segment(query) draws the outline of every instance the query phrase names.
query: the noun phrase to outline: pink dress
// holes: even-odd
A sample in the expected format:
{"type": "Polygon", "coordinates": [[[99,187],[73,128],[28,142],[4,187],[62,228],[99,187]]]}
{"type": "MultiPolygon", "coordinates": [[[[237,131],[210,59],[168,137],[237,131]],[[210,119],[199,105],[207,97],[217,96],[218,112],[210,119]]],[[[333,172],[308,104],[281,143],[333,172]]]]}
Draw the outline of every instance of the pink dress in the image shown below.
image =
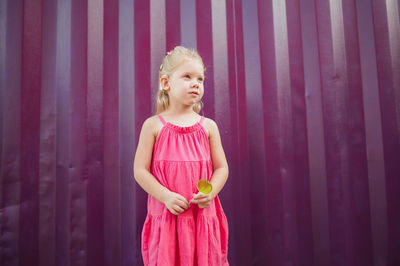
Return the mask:
{"type": "MultiPolygon", "coordinates": [[[[210,266],[229,265],[227,260],[228,226],[226,217],[224,213],[218,196],[212,201],[209,207],[202,209],[196,204],[192,204],[187,210],[177,216],[172,214],[164,205],[149,194],[148,199],[148,211],[142,233],[142,253],[144,265],[170,266],[177,265],[189,265],[210,266]]],[[[151,172],[164,187],[183,196],[189,201],[197,191],[196,184],[199,179],[205,179],[210,180],[213,172],[209,143],[206,131],[202,125],[204,117],[194,125],[187,127],[181,127],[165,122],[162,117],[158,116],[164,125],[159,134],[154,147],[151,166],[151,172]]]]}

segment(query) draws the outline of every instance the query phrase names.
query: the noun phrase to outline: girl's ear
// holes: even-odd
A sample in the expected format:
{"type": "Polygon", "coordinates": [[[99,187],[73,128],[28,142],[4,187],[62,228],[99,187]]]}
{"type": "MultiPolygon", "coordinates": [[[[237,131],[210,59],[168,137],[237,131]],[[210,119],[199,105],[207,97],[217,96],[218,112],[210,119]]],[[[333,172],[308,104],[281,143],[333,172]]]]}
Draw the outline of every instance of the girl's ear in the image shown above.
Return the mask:
{"type": "Polygon", "coordinates": [[[162,89],[167,91],[168,89],[169,91],[169,87],[168,78],[166,76],[162,76],[160,79],[160,82],[162,89]]]}

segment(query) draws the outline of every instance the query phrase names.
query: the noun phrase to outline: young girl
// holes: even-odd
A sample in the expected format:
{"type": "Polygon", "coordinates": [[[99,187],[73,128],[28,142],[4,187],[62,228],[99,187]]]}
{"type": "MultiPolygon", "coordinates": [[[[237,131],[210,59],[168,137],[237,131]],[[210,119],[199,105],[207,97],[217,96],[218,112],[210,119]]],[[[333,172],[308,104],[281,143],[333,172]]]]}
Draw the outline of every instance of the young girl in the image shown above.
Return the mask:
{"type": "Polygon", "coordinates": [[[204,64],[197,52],[178,46],[166,55],[160,67],[159,80],[160,89],[157,98],[157,114],[147,119],[143,124],[134,161],[134,176],[139,185],[149,194],[147,203],[148,211],[142,233],[142,257],[145,265],[197,265],[201,266],[220,265],[228,265],[227,256],[228,230],[227,220],[217,195],[221,190],[226,182],[228,175],[228,166],[221,143],[220,136],[216,123],[212,120],[199,115],[202,105],[201,99],[204,93],[204,64]],[[196,183],[201,179],[205,179],[211,182],[212,190],[208,195],[197,191],[196,183]]]}

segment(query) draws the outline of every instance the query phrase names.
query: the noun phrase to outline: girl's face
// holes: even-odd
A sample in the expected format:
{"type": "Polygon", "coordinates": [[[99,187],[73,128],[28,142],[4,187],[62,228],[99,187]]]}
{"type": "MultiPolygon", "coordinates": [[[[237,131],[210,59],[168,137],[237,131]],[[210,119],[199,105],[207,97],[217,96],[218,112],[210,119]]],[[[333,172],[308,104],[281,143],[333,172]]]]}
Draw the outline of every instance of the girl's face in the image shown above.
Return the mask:
{"type": "Polygon", "coordinates": [[[171,75],[168,81],[167,87],[168,93],[171,101],[180,103],[184,105],[192,105],[198,102],[202,99],[204,92],[204,70],[202,64],[198,60],[194,59],[185,59],[175,70],[171,75]]]}

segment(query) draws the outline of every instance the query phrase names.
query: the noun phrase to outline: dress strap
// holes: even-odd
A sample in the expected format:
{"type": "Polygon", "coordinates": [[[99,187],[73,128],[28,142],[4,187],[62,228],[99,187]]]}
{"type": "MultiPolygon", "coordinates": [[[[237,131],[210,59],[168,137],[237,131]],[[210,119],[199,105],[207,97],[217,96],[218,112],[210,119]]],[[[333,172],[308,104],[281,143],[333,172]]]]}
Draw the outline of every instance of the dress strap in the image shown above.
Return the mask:
{"type": "Polygon", "coordinates": [[[204,120],[204,116],[201,116],[201,118],[199,122],[201,124],[202,124],[204,120]]]}
{"type": "Polygon", "coordinates": [[[158,117],[163,124],[164,125],[166,125],[166,122],[161,115],[158,115],[158,117]]]}

